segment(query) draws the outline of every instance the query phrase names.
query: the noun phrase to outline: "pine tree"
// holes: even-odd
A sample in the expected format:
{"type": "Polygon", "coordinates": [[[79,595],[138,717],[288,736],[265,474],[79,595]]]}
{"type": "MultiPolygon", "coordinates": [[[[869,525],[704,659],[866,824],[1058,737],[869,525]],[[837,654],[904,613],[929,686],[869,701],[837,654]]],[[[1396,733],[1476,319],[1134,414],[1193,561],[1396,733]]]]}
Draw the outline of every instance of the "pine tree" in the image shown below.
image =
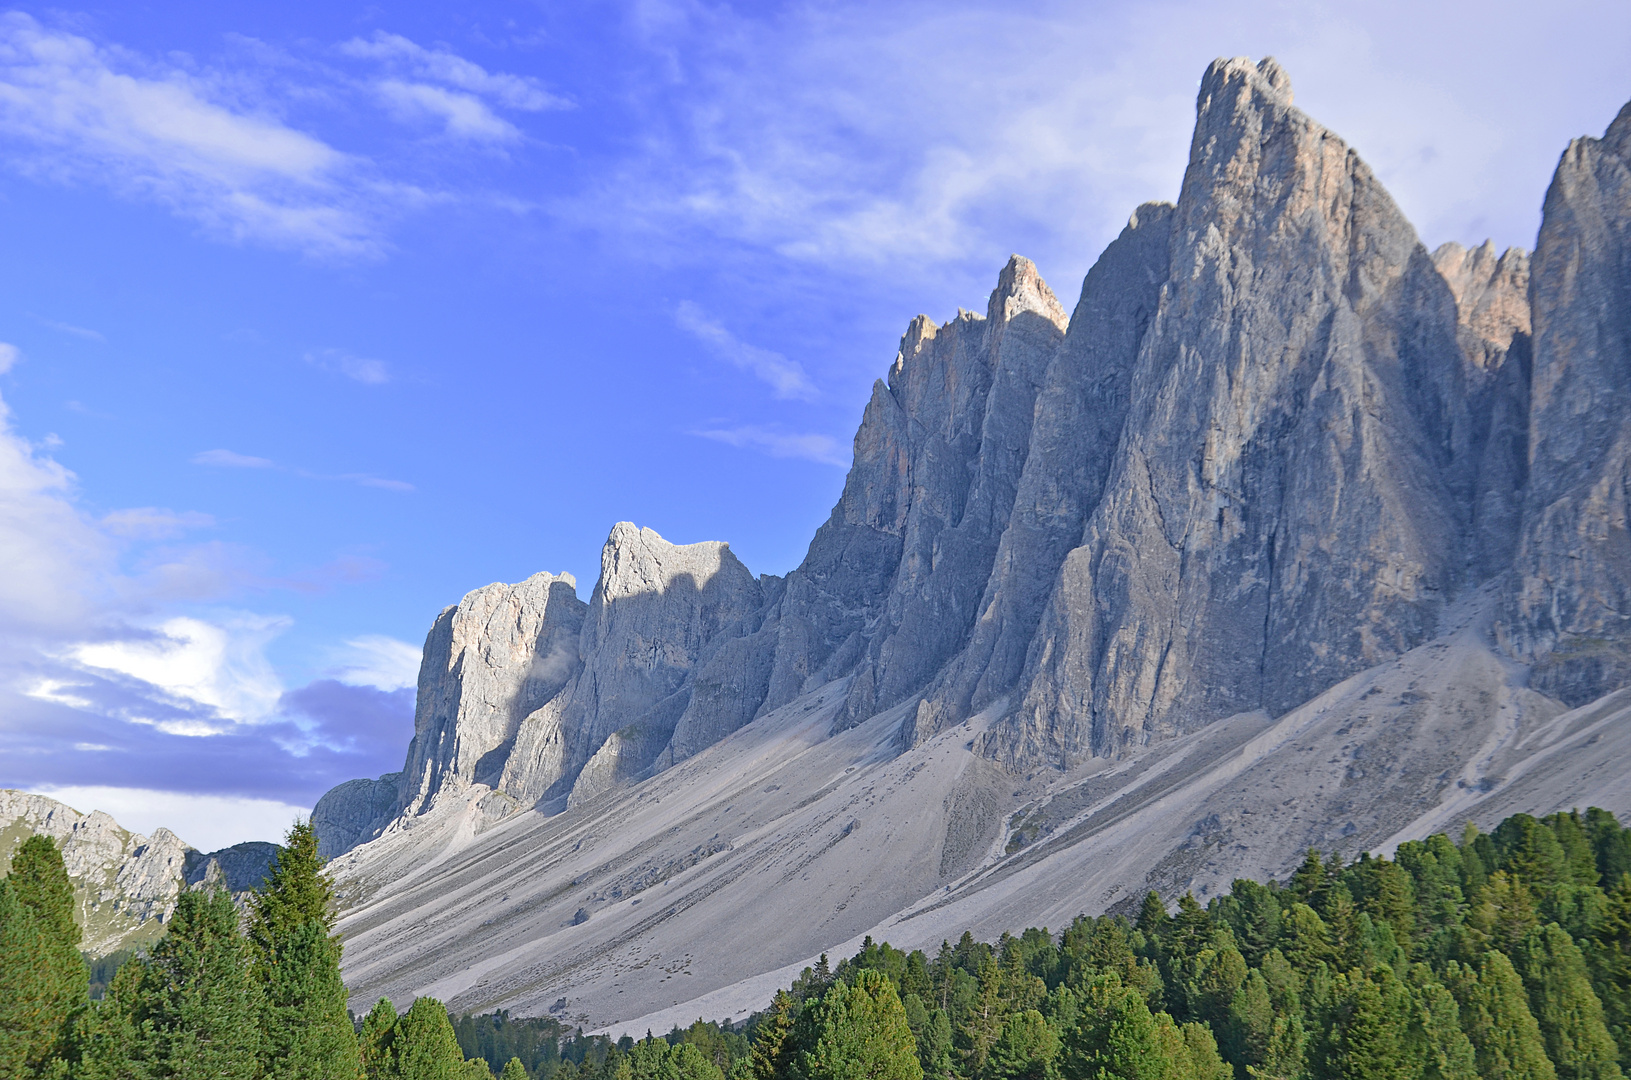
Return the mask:
{"type": "Polygon", "coordinates": [[[147,1055],[152,1046],[140,1019],[146,1012],[143,996],[145,960],[133,957],[118,968],[103,998],[82,1015],[73,1035],[75,1064],[73,1080],[135,1080],[149,1075],[147,1055]]]}
{"type": "Polygon", "coordinates": [[[1198,1023],[1185,1023],[1181,1029],[1183,1050],[1181,1056],[1182,1066],[1174,1073],[1174,1080],[1233,1080],[1234,1071],[1220,1056],[1218,1046],[1210,1028],[1206,1025],[1198,1023]]]}
{"type": "Polygon", "coordinates": [[[1568,934],[1554,923],[1535,930],[1513,951],[1512,959],[1527,989],[1530,1009],[1545,1040],[1546,1051],[1560,1080],[1621,1080],[1618,1051],[1607,1030],[1600,1001],[1591,987],[1583,956],[1568,934]]]}
{"type": "Polygon", "coordinates": [[[1605,1012],[1605,1019],[1620,1049],[1622,1072],[1631,1064],[1631,873],[1621,873],[1608,894],[1605,915],[1596,932],[1591,958],[1596,988],[1605,1012]]]}
{"type": "Polygon", "coordinates": [[[1059,1036],[1039,1011],[1031,1009],[1010,1015],[990,1052],[983,1075],[991,1080],[1048,1080],[1053,1076],[1059,1047],[1059,1036]]]}
{"type": "Polygon", "coordinates": [[[1338,1002],[1324,1048],[1321,1075],[1342,1080],[1405,1080],[1418,1074],[1404,1040],[1410,1015],[1409,993],[1384,966],[1373,979],[1357,971],[1338,977],[1338,1002]]]}
{"type": "Polygon", "coordinates": [[[8,878],[0,882],[0,1075],[22,1077],[50,1076],[65,1066],[69,1034],[74,1020],[87,1004],[87,971],[78,949],[81,933],[73,914],[73,891],[59,850],[48,836],[34,835],[25,840],[13,857],[8,878]]]}
{"type": "Polygon", "coordinates": [[[364,1018],[357,1036],[362,1075],[368,1080],[386,1080],[395,1075],[393,1051],[398,1015],[391,1000],[382,997],[364,1018]]]}
{"type": "Polygon", "coordinates": [[[142,1013],[137,1019],[144,1033],[143,1058],[152,1062],[154,1076],[184,1078],[209,1077],[213,1080],[251,1080],[259,1076],[261,998],[253,974],[248,944],[238,930],[238,913],[230,894],[224,890],[182,892],[165,936],[155,947],[150,961],[143,966],[142,1013]]]}
{"type": "Polygon", "coordinates": [[[1253,970],[1231,1000],[1225,1025],[1223,1047],[1225,1057],[1232,1063],[1243,1066],[1262,1066],[1267,1058],[1276,1018],[1267,983],[1261,971],[1253,970]]]}
{"type": "Polygon", "coordinates": [[[520,1059],[512,1056],[506,1063],[500,1075],[498,1080],[529,1080],[527,1072],[524,1065],[520,1059]]]}
{"type": "Polygon", "coordinates": [[[793,1030],[798,1008],[798,1002],[788,993],[778,990],[768,1013],[760,1023],[751,1054],[751,1067],[754,1080],[786,1080],[798,1050],[793,1038],[793,1030]]]}
{"type": "Polygon", "coordinates": [[[390,1058],[390,1071],[383,1074],[389,1080],[461,1080],[464,1060],[446,1008],[441,1002],[429,997],[420,997],[397,1019],[391,1041],[390,1058]]]}
{"type": "Polygon", "coordinates": [[[1412,972],[1414,1007],[1411,1025],[1407,1037],[1411,1046],[1411,1055],[1421,1066],[1423,1080],[1478,1080],[1476,1057],[1472,1044],[1461,1027],[1457,1002],[1446,988],[1434,980],[1426,965],[1416,965],[1412,972]]]}
{"type": "Polygon", "coordinates": [[[1124,986],[1113,974],[1090,984],[1075,1026],[1063,1036],[1060,1057],[1060,1074],[1070,1080],[1166,1080],[1174,1064],[1163,1054],[1157,1039],[1157,1024],[1140,993],[1124,986]]]}
{"type": "Polygon", "coordinates": [[[264,884],[255,894],[248,936],[254,947],[257,974],[264,988],[263,1043],[264,1073],[274,1080],[353,1080],[360,1067],[356,1040],[346,1007],[348,996],[340,972],[340,942],[331,935],[333,920],[332,887],[323,871],[316,834],[308,822],[299,822],[290,830],[264,884]]]}
{"type": "Polygon", "coordinates": [[[852,987],[837,982],[811,1011],[813,1037],[809,1049],[800,1054],[799,1073],[808,1080],[922,1080],[923,1073],[899,997],[891,980],[876,971],[857,971],[852,987]]]}
{"type": "Polygon", "coordinates": [[[1444,984],[1457,999],[1461,1024],[1475,1051],[1480,1080],[1556,1080],[1556,1071],[1546,1054],[1542,1034],[1530,1010],[1522,982],[1505,954],[1492,950],[1486,953],[1477,971],[1451,961],[1446,967],[1444,984]]]}

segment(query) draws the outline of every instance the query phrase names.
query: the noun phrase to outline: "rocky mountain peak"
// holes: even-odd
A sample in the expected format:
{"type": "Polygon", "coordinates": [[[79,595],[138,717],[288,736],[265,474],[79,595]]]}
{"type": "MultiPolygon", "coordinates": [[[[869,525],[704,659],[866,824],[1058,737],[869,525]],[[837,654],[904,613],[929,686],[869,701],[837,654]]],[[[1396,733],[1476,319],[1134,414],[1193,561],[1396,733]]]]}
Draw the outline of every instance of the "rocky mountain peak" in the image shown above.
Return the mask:
{"type": "Polygon", "coordinates": [[[993,290],[988,303],[987,318],[994,328],[1008,323],[1023,311],[1039,314],[1063,334],[1068,322],[1068,314],[1041,276],[1032,260],[1014,254],[999,275],[997,287],[993,290]]]}

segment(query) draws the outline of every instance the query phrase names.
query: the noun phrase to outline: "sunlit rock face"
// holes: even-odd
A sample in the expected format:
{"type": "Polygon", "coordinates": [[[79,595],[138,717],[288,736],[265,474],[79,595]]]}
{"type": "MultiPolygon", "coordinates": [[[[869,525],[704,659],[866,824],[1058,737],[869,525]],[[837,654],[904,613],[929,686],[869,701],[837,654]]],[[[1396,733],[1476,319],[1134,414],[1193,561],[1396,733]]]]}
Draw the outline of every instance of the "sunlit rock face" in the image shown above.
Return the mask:
{"type": "Polygon", "coordinates": [[[1122,757],[1242,714],[1281,716],[1348,679],[1436,640],[1473,600],[1492,613],[1489,638],[1553,700],[1577,706],[1631,681],[1631,552],[1625,480],[1631,455],[1631,111],[1599,138],[1576,140],[1557,168],[1536,253],[1447,244],[1430,253],[1356,150],[1295,108],[1289,77],[1274,61],[1216,60],[1200,82],[1194,136],[1177,204],[1143,204],[1090,270],[1069,316],[1032,263],[1016,254],[1000,272],[982,314],[963,310],[943,324],[918,315],[863,411],[843,495],[787,578],[753,576],[721,542],[678,545],[628,523],[613,528],[588,602],[565,574],[479,589],[441,615],[427,640],[414,735],[403,773],[338,786],[313,812],[327,852],[341,852],[456,803],[477,832],[523,809],[591,813],[609,797],[701,755],[751,724],[819,694],[832,735],[883,717],[901,754],[968,723],[967,743],[996,777],[1122,757]]]}

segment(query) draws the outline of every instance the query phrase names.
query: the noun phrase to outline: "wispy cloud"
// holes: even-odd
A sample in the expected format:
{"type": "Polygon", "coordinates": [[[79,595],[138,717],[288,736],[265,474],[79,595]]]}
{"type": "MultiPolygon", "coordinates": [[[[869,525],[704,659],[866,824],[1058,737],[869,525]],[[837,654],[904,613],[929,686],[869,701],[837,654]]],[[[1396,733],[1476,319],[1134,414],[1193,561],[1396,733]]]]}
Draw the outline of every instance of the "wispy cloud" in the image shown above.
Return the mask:
{"type": "Polygon", "coordinates": [[[202,465],[218,467],[268,469],[276,467],[275,462],[266,458],[241,454],[225,449],[213,449],[198,453],[191,458],[192,463],[202,465]]]}
{"type": "Polygon", "coordinates": [[[337,664],[329,673],[338,681],[352,685],[370,686],[383,690],[396,690],[416,686],[421,659],[421,649],[409,643],[383,635],[364,635],[346,641],[335,657],[337,664]]]}
{"type": "Polygon", "coordinates": [[[111,511],[100,519],[101,527],[116,536],[139,539],[169,539],[182,535],[189,530],[212,527],[216,522],[211,515],[194,511],[177,512],[172,510],[153,507],[139,507],[111,511]]]}
{"type": "Polygon", "coordinates": [[[106,184],[127,195],[158,201],[228,237],[266,242],[322,255],[375,255],[381,247],[375,222],[359,198],[364,163],[271,115],[234,104],[205,78],[144,60],[126,51],[103,48],[85,37],[46,27],[24,13],[0,15],[0,129],[8,138],[7,158],[12,167],[33,175],[106,184]]]}
{"type": "Polygon", "coordinates": [[[17,347],[8,343],[0,342],[0,374],[6,374],[21,358],[21,352],[17,347]]]}
{"type": "Polygon", "coordinates": [[[349,482],[361,486],[402,493],[412,493],[417,490],[412,483],[358,472],[334,474],[322,473],[300,468],[287,468],[268,458],[246,455],[225,449],[214,449],[195,454],[190,460],[195,464],[214,467],[274,470],[313,480],[349,482]]]}
{"type": "Polygon", "coordinates": [[[802,459],[847,468],[851,465],[851,456],[837,439],[827,435],[806,433],[791,433],[765,427],[751,426],[694,430],[691,434],[737,447],[759,451],[773,457],[802,459]]]}
{"type": "Polygon", "coordinates": [[[105,344],[107,339],[103,334],[96,330],[50,319],[39,318],[40,324],[56,331],[87,340],[105,344]]]}
{"type": "Polygon", "coordinates": [[[382,360],[358,356],[343,349],[327,348],[308,352],[305,356],[306,361],[322,370],[337,374],[366,385],[383,385],[391,380],[389,366],[382,360]]]}
{"type": "Polygon", "coordinates": [[[530,112],[573,107],[569,100],[546,91],[537,79],[490,71],[445,49],[426,48],[401,35],[379,32],[369,39],[352,39],[339,47],[346,56],[378,62],[392,74],[373,80],[373,89],[387,109],[400,121],[430,120],[440,124],[446,136],[469,141],[503,143],[518,141],[524,136],[514,124],[496,114],[495,107],[530,112]]]}
{"type": "Polygon", "coordinates": [[[777,398],[811,400],[817,396],[817,390],[800,364],[778,353],[743,342],[694,302],[684,300],[676,307],[675,318],[678,325],[704,343],[715,355],[769,385],[777,398]]]}

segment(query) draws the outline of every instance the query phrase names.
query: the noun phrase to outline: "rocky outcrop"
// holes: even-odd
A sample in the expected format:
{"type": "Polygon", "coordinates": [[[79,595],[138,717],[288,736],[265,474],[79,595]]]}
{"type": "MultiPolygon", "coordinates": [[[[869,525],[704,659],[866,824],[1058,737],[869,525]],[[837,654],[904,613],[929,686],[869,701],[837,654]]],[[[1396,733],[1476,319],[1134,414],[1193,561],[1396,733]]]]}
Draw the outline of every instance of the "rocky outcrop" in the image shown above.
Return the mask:
{"type": "Polygon", "coordinates": [[[1565,150],[1547,194],[1531,274],[1534,370],[1529,416],[1529,470],[1522,539],[1517,557],[1518,591],[1502,629],[1516,653],[1535,662],[1531,685],[1566,702],[1579,705],[1631,681],[1631,533],[1628,529],[1631,471],[1631,107],[1625,107],[1601,139],[1578,138],[1565,150]]]}
{"type": "Polygon", "coordinates": [[[428,641],[415,738],[404,773],[337,787],[313,813],[327,850],[341,851],[447,796],[476,792],[483,822],[516,806],[583,810],[615,788],[673,767],[799,699],[834,701],[834,732],[889,711],[904,750],[965,723],[984,758],[1025,774],[1119,755],[1244,714],[1281,716],[1348,677],[1402,655],[1438,634],[1447,609],[1475,593],[1501,610],[1493,631],[1542,692],[1576,705],[1631,681],[1631,495],[1631,106],[1602,138],[1577,140],[1558,167],[1536,253],[1446,244],[1431,254],[1358,153],[1294,106],[1289,78],[1275,61],[1217,60],[1202,79],[1189,158],[1177,204],[1144,204],[1089,272],[1070,318],[1028,259],[1010,258],[982,314],[913,319],[864,410],[842,496],[787,579],[755,578],[720,543],[676,546],[629,524],[614,528],[588,605],[549,575],[478,591],[441,618],[428,641]]]}
{"type": "Polygon", "coordinates": [[[426,640],[415,713],[415,733],[404,768],[398,799],[400,811],[412,814],[443,790],[461,791],[473,783],[497,783],[523,721],[568,686],[579,665],[578,648],[587,608],[577,596],[572,575],[539,573],[516,585],[494,584],[474,591],[440,615],[426,640]]]}
{"type": "Polygon", "coordinates": [[[98,810],[85,815],[53,798],[0,788],[0,871],[7,870],[18,846],[31,835],[49,835],[58,845],[75,892],[75,915],[83,930],[82,949],[96,956],[149,943],[159,936],[183,889],[198,885],[221,885],[240,895],[260,885],[277,851],[276,845],[254,841],[212,853],[199,853],[167,829],[158,828],[150,838],[122,828],[111,816],[98,810]]]}

